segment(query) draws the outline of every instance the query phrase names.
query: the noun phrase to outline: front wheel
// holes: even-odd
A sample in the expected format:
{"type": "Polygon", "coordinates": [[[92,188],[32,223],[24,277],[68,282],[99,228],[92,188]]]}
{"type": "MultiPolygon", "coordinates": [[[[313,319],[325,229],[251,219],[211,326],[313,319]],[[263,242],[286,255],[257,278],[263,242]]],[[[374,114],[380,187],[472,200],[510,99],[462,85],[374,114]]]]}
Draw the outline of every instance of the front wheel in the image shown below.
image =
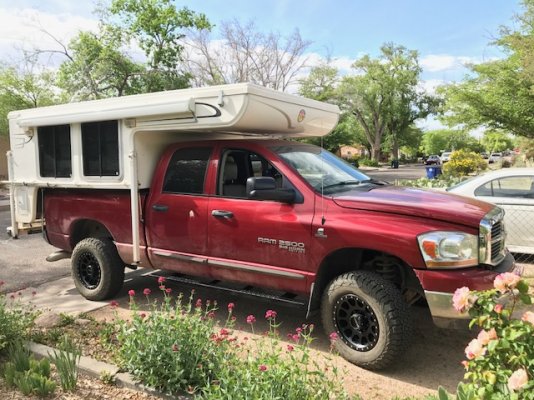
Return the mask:
{"type": "Polygon", "coordinates": [[[408,308],[398,289],[390,282],[385,280],[377,274],[365,271],[355,271],[338,276],[328,286],[323,295],[321,307],[322,322],[327,334],[334,332],[339,336],[334,345],[339,354],[352,363],[367,369],[382,369],[389,365],[405,348],[408,342],[411,331],[411,324],[408,308]]]}
{"type": "Polygon", "coordinates": [[[82,296],[89,300],[98,301],[108,299],[113,297],[121,290],[124,280],[124,272],[125,268],[124,264],[120,258],[114,245],[109,239],[86,238],[78,243],[75,247],[71,258],[72,274],[75,285],[82,296]]]}

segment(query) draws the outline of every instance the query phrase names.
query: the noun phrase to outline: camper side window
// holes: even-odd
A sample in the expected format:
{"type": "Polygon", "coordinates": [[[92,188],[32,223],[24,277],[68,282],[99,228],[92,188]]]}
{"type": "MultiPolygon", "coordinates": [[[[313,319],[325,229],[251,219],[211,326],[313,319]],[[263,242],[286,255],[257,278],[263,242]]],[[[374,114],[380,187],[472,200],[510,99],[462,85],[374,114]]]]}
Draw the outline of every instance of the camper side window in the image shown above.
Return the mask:
{"type": "Polygon", "coordinates": [[[40,176],[44,177],[63,178],[70,177],[72,173],[71,152],[70,125],[59,125],[55,126],[38,127],[38,138],[39,160],[40,176]]]}
{"type": "Polygon", "coordinates": [[[119,166],[118,123],[116,120],[111,121],[101,121],[81,124],[82,138],[83,166],[83,172],[85,176],[116,176],[120,175],[119,166]]]}

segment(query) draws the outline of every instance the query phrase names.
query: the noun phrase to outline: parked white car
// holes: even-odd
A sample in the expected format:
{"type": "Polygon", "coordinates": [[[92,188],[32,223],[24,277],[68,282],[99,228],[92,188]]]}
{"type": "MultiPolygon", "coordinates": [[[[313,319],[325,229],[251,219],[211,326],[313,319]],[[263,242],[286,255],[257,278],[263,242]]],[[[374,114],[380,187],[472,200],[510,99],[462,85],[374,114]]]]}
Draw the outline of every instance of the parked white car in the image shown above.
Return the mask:
{"type": "Polygon", "coordinates": [[[443,164],[449,161],[451,156],[452,152],[443,152],[440,157],[440,158],[443,164]]]}
{"type": "Polygon", "coordinates": [[[502,153],[500,152],[494,152],[496,153],[491,153],[490,157],[489,155],[488,163],[494,163],[501,162],[503,157],[502,153]]]}
{"type": "Polygon", "coordinates": [[[505,224],[507,232],[506,244],[510,251],[517,253],[534,254],[534,168],[503,168],[474,177],[447,189],[448,192],[475,198],[498,205],[505,210],[505,224]]]}

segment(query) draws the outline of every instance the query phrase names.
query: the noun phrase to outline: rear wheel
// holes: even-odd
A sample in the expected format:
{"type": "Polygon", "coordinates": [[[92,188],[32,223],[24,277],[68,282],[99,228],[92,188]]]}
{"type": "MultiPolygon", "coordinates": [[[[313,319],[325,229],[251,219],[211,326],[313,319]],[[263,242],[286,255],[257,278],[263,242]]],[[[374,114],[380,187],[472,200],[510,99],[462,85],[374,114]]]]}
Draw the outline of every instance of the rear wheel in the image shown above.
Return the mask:
{"type": "Polygon", "coordinates": [[[121,290],[124,280],[124,264],[120,258],[114,245],[109,239],[86,238],[78,243],[74,249],[71,259],[72,270],[72,274],[75,285],[79,291],[86,299],[96,301],[108,299],[113,297],[121,290]]]}
{"type": "Polygon", "coordinates": [[[382,369],[389,365],[405,348],[409,340],[411,325],[408,308],[398,289],[390,282],[385,280],[378,275],[365,271],[357,271],[344,274],[334,279],[328,286],[323,295],[321,310],[323,325],[327,334],[336,332],[338,337],[334,345],[337,351],[346,359],[355,364],[368,369],[382,369]]]}

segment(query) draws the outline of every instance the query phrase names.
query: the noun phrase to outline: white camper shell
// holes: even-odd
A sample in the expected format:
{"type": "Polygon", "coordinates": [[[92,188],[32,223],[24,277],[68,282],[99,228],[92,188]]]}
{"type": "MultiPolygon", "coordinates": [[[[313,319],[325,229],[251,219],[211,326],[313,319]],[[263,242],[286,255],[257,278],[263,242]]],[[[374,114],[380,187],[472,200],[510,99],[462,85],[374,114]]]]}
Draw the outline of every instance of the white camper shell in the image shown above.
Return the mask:
{"type": "Polygon", "coordinates": [[[11,234],[16,237],[19,230],[31,229],[42,224],[38,210],[38,192],[41,187],[112,189],[127,189],[131,190],[132,226],[134,233],[134,250],[138,216],[138,190],[150,187],[152,175],[162,153],[168,144],[184,140],[207,140],[216,138],[271,137],[291,138],[327,135],[338,122],[339,110],[337,106],[312,100],[250,84],[234,84],[161,92],[66,104],[11,112],[8,116],[9,120],[11,149],[8,153],[8,160],[12,221],[11,234]]]}

